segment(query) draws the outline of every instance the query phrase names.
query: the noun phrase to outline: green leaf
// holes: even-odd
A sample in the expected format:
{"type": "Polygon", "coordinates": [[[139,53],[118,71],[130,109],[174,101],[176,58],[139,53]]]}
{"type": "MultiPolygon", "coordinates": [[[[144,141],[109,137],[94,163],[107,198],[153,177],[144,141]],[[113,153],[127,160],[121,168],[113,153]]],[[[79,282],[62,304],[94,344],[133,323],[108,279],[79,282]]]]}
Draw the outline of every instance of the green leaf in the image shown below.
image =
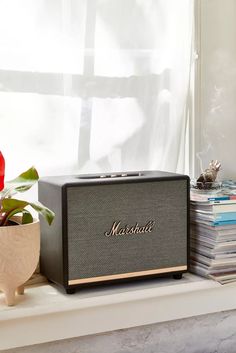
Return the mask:
{"type": "Polygon", "coordinates": [[[8,182],[10,183],[14,183],[31,182],[36,182],[39,178],[38,173],[35,167],[31,166],[33,167],[30,168],[26,171],[21,174],[16,178],[8,182]]]}
{"type": "Polygon", "coordinates": [[[19,213],[23,213],[24,210],[21,208],[17,208],[15,209],[14,209],[7,214],[6,213],[6,217],[4,219],[4,223],[1,225],[6,225],[8,220],[12,220],[10,219],[15,215],[19,213]]]}
{"type": "Polygon", "coordinates": [[[20,200],[9,198],[7,198],[2,200],[2,212],[6,212],[7,213],[15,209],[24,209],[28,204],[28,202],[20,200]]]}
{"type": "Polygon", "coordinates": [[[23,210],[22,223],[23,224],[28,224],[33,222],[33,218],[31,214],[28,210],[23,210]]]}
{"type": "MultiPolygon", "coordinates": [[[[5,220],[4,218],[4,223],[14,215],[17,213],[24,212],[22,211],[30,213],[25,209],[25,207],[30,206],[40,214],[46,219],[50,226],[55,216],[54,212],[49,209],[39,202],[35,203],[33,203],[16,199],[8,198],[2,200],[2,207],[1,212],[6,213],[5,220]]],[[[29,215],[25,215],[23,214],[24,219],[29,220],[29,215]]],[[[33,218],[31,218],[32,220],[33,222],[33,218]]]]}
{"type": "Polygon", "coordinates": [[[35,203],[29,203],[30,206],[34,209],[46,219],[49,225],[52,223],[55,216],[55,213],[48,208],[44,206],[44,205],[39,202],[35,203]]]}
{"type": "Polygon", "coordinates": [[[34,166],[32,167],[26,171],[18,176],[18,177],[12,180],[8,181],[5,182],[5,186],[1,193],[1,197],[3,198],[7,196],[11,196],[15,194],[17,192],[23,192],[28,190],[38,181],[39,177],[38,173],[34,166]]]}
{"type": "Polygon", "coordinates": [[[5,214],[3,219],[2,221],[2,225],[6,225],[7,221],[11,219],[15,214],[19,213],[23,213],[24,209],[28,204],[28,202],[20,200],[8,198],[2,200],[2,204],[1,213],[3,213],[5,214]]]}

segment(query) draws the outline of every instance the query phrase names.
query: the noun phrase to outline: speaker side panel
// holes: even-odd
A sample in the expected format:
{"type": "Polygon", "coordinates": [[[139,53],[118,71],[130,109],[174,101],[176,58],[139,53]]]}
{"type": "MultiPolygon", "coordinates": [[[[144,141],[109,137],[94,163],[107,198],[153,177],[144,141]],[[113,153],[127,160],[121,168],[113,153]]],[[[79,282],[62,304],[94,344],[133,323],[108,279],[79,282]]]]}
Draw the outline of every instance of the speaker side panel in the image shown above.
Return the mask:
{"type": "Polygon", "coordinates": [[[40,217],[41,239],[40,266],[40,270],[48,279],[61,285],[64,285],[64,273],[65,267],[63,263],[64,256],[63,249],[62,226],[62,196],[61,187],[47,182],[41,182],[40,180],[38,189],[39,201],[56,213],[53,223],[49,226],[43,217],[40,217]]]}

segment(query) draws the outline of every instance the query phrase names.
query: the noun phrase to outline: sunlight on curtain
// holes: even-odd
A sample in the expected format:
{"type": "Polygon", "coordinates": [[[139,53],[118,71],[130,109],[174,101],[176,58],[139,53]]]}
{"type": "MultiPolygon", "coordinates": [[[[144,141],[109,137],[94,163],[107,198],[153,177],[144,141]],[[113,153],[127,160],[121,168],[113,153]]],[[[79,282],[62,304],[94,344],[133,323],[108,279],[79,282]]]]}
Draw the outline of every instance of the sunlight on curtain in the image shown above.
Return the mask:
{"type": "Polygon", "coordinates": [[[48,1],[44,0],[1,0],[0,5],[0,87],[0,108],[1,140],[0,148],[7,158],[7,174],[11,178],[34,163],[41,175],[64,174],[87,172],[156,169],[184,172],[189,172],[186,163],[188,128],[187,101],[188,103],[193,19],[193,0],[52,0],[48,1]]]}

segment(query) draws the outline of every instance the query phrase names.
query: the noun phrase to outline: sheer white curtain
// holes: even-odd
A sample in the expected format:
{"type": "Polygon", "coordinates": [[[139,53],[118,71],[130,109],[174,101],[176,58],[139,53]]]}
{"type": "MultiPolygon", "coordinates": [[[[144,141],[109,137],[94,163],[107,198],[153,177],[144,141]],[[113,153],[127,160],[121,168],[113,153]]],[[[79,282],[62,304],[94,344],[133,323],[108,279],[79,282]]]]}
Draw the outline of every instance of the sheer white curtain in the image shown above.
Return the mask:
{"type": "Polygon", "coordinates": [[[187,171],[186,156],[188,149],[188,105],[192,42],[193,14],[193,0],[37,0],[0,0],[0,148],[5,155],[7,164],[7,173],[10,178],[34,164],[42,175],[88,172],[155,169],[183,172],[187,171]]]}

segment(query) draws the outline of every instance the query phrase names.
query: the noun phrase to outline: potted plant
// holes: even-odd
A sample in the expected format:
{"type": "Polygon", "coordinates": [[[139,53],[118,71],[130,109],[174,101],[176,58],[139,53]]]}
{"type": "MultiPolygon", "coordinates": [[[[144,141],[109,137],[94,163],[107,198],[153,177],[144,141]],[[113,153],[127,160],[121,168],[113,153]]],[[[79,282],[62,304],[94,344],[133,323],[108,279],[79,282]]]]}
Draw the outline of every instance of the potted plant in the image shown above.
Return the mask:
{"type": "Polygon", "coordinates": [[[54,216],[53,212],[39,202],[35,203],[21,200],[15,198],[15,194],[24,192],[30,189],[38,181],[39,177],[36,169],[32,167],[14,179],[4,183],[5,165],[5,159],[0,151],[0,290],[4,292],[7,305],[14,305],[15,301],[15,293],[24,294],[24,283],[31,277],[37,266],[39,258],[40,244],[40,227],[38,219],[33,218],[29,208],[33,209],[43,216],[47,221],[49,225],[52,223],[54,216]]]}

